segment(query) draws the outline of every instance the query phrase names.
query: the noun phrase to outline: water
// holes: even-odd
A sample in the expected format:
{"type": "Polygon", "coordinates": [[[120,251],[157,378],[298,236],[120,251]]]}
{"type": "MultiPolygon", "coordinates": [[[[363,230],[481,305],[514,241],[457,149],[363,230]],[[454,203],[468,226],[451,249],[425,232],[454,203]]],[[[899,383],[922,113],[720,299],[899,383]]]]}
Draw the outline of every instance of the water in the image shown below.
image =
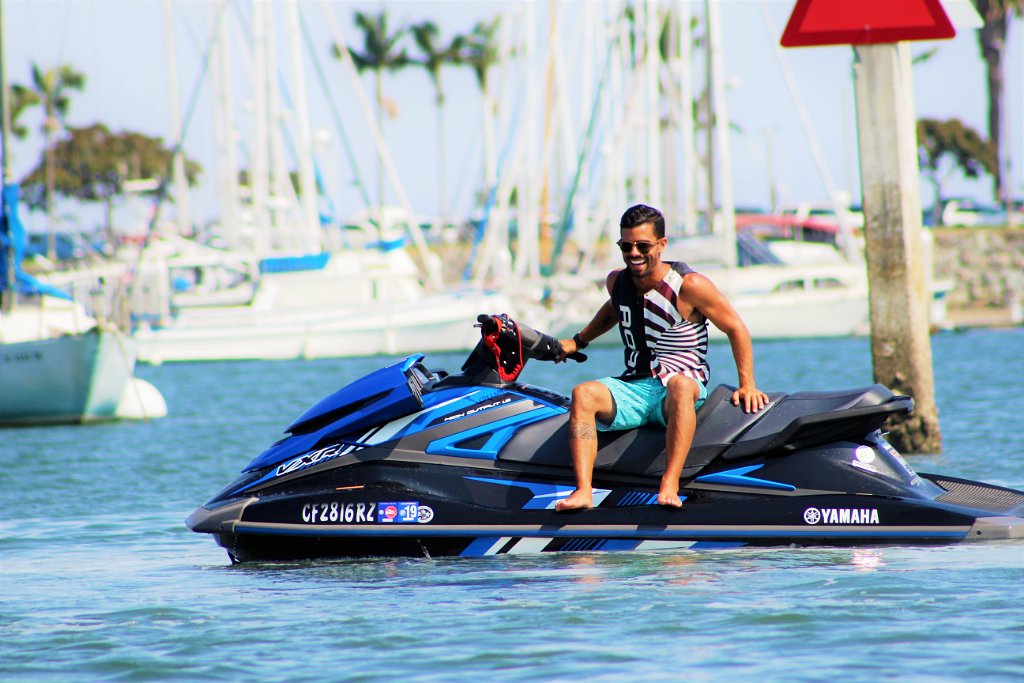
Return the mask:
{"type": "MultiPolygon", "coordinates": [[[[0,681],[289,681],[466,680],[702,680],[871,681],[898,676],[904,681],[1024,679],[1024,542],[998,542],[935,547],[767,549],[255,564],[233,566],[210,538],[184,529],[183,518],[224,484],[294,418],[320,397],[382,363],[379,359],[304,362],[192,364],[139,369],[166,396],[171,416],[158,422],[0,431],[0,681]]],[[[932,339],[944,453],[910,459],[915,468],[1024,488],[1024,329],[941,335],[932,339]]],[[[758,385],[769,390],[823,389],[871,383],[870,356],[866,339],[757,344],[758,385]]],[[[532,363],[523,380],[567,392],[575,381],[618,370],[617,352],[590,349],[591,361],[578,367],[532,363]]],[[[711,349],[716,382],[735,382],[727,346],[711,349]]],[[[458,368],[462,356],[431,356],[430,367],[458,368]]]]}

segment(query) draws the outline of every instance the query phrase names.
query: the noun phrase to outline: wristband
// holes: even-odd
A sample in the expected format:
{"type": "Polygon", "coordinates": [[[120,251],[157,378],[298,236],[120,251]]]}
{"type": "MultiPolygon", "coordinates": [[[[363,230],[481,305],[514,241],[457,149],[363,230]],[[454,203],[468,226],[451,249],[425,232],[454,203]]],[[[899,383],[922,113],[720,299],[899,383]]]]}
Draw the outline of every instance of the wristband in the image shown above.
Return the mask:
{"type": "Polygon", "coordinates": [[[589,344],[583,341],[579,332],[573,335],[572,339],[576,345],[577,350],[582,350],[586,348],[589,344]]]}

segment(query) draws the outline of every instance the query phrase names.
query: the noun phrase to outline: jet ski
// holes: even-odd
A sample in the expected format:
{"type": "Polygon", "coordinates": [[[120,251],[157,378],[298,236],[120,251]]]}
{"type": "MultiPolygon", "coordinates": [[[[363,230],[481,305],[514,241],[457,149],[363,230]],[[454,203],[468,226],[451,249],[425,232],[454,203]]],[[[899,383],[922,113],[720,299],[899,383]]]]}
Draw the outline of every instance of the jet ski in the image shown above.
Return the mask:
{"type": "Polygon", "coordinates": [[[369,373],[320,401],[292,423],[282,438],[253,460],[238,477],[186,519],[189,529],[213,535],[233,561],[412,556],[475,556],[509,553],[792,545],[941,544],[964,541],[1024,538],[1024,492],[948,476],[915,472],[883,436],[888,417],[912,412],[913,401],[880,385],[824,392],[770,393],[767,408],[750,415],[731,403],[732,386],[718,385],[697,412],[697,427],[681,480],[681,509],[657,505],[658,482],[665,466],[665,431],[654,427],[600,434],[594,481],[594,509],[557,513],[555,503],[575,489],[568,447],[568,396],[517,381],[528,360],[563,361],[558,341],[502,315],[480,315],[481,339],[457,373],[428,369],[423,355],[413,355],[369,373]]]}

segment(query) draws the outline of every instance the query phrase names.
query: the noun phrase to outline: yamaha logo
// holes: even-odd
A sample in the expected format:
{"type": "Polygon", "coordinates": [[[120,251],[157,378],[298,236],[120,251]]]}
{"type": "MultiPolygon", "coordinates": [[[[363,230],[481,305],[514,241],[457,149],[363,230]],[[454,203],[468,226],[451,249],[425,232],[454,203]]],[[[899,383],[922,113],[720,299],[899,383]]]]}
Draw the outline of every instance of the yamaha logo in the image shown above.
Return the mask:
{"type": "Polygon", "coordinates": [[[878,509],[872,508],[812,508],[806,508],[802,516],[806,524],[814,525],[820,522],[826,525],[852,524],[857,525],[876,525],[880,524],[878,509]]]}

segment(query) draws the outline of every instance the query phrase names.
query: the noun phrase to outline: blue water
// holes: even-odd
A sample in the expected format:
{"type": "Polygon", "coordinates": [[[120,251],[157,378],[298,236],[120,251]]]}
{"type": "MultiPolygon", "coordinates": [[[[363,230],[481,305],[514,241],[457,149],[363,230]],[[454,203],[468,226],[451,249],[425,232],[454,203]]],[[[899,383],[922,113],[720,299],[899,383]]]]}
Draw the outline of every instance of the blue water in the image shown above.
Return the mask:
{"type": "MultiPolygon", "coordinates": [[[[375,681],[388,679],[533,681],[714,680],[853,681],[1024,680],[1024,542],[996,542],[935,547],[722,550],[232,565],[211,539],[185,530],[183,519],[280,434],[280,430],[318,398],[384,362],[380,358],[305,362],[188,364],[140,368],[140,375],[160,388],[169,403],[169,418],[146,423],[0,431],[0,681],[375,681]]],[[[932,340],[944,454],[910,458],[915,468],[1024,488],[1024,329],[938,335],[932,340]]],[[[757,382],[763,389],[789,391],[863,385],[872,382],[868,341],[858,339],[757,344],[757,382]]],[[[532,363],[523,380],[565,391],[581,379],[617,371],[621,360],[614,350],[591,350],[591,361],[579,367],[532,363]]],[[[726,345],[711,349],[716,382],[734,382],[735,373],[726,345]]],[[[429,366],[456,369],[462,356],[429,356],[429,366]]]]}

